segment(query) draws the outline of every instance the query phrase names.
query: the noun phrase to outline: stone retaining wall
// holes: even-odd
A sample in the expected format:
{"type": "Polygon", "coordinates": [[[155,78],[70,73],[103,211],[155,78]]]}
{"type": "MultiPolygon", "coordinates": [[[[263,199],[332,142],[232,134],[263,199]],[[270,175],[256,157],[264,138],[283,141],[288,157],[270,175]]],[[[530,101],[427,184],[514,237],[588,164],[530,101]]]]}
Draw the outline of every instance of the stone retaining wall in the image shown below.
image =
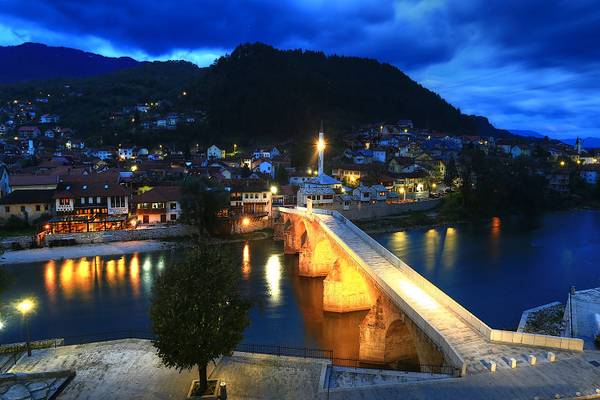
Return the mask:
{"type": "Polygon", "coordinates": [[[33,242],[33,236],[10,236],[12,237],[7,237],[0,240],[0,249],[7,250],[23,249],[27,249],[32,248],[33,242]]]}
{"type": "Polygon", "coordinates": [[[410,212],[415,212],[431,210],[440,204],[441,199],[428,199],[426,200],[394,204],[380,203],[373,204],[369,203],[354,203],[348,206],[345,210],[343,205],[338,204],[322,208],[332,211],[337,211],[349,219],[357,221],[384,217],[402,214],[410,212]]]}

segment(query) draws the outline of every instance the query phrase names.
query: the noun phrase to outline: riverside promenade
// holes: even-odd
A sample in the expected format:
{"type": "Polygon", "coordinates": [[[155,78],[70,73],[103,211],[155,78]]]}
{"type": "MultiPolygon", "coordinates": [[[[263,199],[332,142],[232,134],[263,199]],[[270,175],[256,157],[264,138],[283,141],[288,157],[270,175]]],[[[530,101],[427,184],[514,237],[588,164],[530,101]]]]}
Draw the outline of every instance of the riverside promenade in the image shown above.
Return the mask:
{"type": "MultiPolygon", "coordinates": [[[[230,400],[271,399],[350,399],[365,399],[482,400],[584,399],[600,398],[600,352],[587,351],[568,358],[560,358],[554,363],[542,362],[534,366],[522,362],[515,368],[457,378],[426,380],[416,383],[378,383],[376,378],[370,386],[351,387],[352,381],[343,387],[329,382],[325,379],[330,364],[328,360],[252,354],[235,352],[231,357],[223,357],[210,372],[212,377],[226,381],[230,400]]],[[[183,399],[191,382],[197,375],[197,371],[179,371],[163,367],[150,340],[126,339],[112,341],[67,346],[33,351],[32,357],[23,356],[9,372],[14,373],[48,372],[66,370],[75,371],[76,375],[60,395],[59,399],[129,400],[134,399],[183,399]]],[[[372,370],[354,369],[359,381],[361,373],[372,373],[372,370]]]]}

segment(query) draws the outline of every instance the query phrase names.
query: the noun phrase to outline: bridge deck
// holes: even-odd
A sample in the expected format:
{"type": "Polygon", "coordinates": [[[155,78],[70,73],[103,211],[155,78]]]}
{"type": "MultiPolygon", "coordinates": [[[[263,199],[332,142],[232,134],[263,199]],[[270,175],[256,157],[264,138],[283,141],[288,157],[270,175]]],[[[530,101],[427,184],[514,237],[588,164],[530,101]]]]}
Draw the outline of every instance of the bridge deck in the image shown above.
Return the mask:
{"type": "MultiPolygon", "coordinates": [[[[368,268],[367,274],[377,277],[376,281],[380,284],[387,293],[392,292],[396,295],[441,334],[467,364],[467,374],[475,374],[487,371],[487,362],[492,361],[496,362],[498,369],[510,369],[509,358],[515,358],[519,366],[527,365],[527,357],[531,354],[536,355],[538,364],[550,363],[546,360],[547,350],[523,345],[510,345],[491,342],[469,324],[450,309],[413,283],[404,273],[376,251],[371,245],[348,226],[344,221],[327,214],[319,214],[318,218],[324,225],[350,248],[352,252],[364,262],[363,268],[368,268]]],[[[567,351],[553,350],[558,359],[571,358],[579,358],[579,354],[567,351]]]]}

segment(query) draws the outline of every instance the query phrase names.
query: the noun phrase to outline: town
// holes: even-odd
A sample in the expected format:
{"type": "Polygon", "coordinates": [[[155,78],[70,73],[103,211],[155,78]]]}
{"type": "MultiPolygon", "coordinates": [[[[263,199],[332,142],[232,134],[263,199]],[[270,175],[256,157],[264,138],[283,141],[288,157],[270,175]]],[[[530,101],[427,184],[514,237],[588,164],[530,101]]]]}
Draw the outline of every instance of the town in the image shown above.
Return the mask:
{"type": "MultiPolygon", "coordinates": [[[[222,187],[229,196],[228,205],[220,211],[221,231],[228,233],[248,232],[269,227],[275,206],[306,206],[309,199],[314,207],[338,210],[351,217],[372,218],[435,207],[434,200],[456,190],[461,181],[458,174],[460,152],[467,147],[508,159],[543,160],[549,167],[537,171],[546,178],[548,191],[567,196],[570,192],[570,180],[575,172],[589,186],[597,185],[600,168],[599,150],[584,149],[579,139],[574,147],[555,140],[525,138],[516,136],[501,138],[451,134],[415,128],[410,120],[366,125],[345,136],[336,155],[324,160],[323,153],[330,154],[326,135],[307,132],[307,137],[314,142],[314,152],[321,155],[310,165],[291,165],[290,143],[269,143],[253,148],[243,149],[234,143],[205,146],[178,147],[167,142],[148,148],[126,143],[115,146],[88,146],[76,131],[60,124],[61,116],[43,113],[44,108],[53,98],[48,96],[24,100],[17,99],[0,107],[0,172],[0,218],[7,234],[13,229],[31,228],[32,246],[47,245],[56,238],[73,237],[86,232],[141,229],[156,226],[182,223],[181,186],[189,177],[203,177],[222,187]]],[[[193,123],[194,117],[171,114],[163,117],[150,111],[160,102],[133,105],[119,113],[119,118],[132,119],[145,117],[142,126],[147,129],[193,123]]]]}

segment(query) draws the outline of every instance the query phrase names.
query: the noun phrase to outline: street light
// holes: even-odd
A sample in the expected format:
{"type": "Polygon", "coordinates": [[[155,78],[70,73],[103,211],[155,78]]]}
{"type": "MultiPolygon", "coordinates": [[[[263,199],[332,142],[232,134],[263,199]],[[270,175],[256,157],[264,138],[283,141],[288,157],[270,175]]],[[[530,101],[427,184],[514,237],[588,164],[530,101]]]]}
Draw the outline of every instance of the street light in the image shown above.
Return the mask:
{"type": "Polygon", "coordinates": [[[565,161],[563,160],[560,161],[560,166],[563,167],[565,166],[565,161]]]}
{"type": "Polygon", "coordinates": [[[27,298],[17,303],[16,308],[21,314],[25,325],[26,333],[26,344],[27,352],[28,356],[31,356],[30,336],[29,323],[28,314],[34,311],[35,305],[34,300],[27,298]]]}
{"type": "Polygon", "coordinates": [[[406,192],[404,187],[401,187],[400,189],[400,193],[403,194],[403,201],[407,200],[406,199],[406,192]]]}
{"type": "Polygon", "coordinates": [[[273,185],[273,186],[270,187],[270,190],[272,194],[276,194],[278,193],[278,189],[277,187],[273,185]]]}
{"type": "Polygon", "coordinates": [[[323,139],[319,139],[317,142],[317,150],[320,152],[325,150],[326,145],[323,139]]]}

